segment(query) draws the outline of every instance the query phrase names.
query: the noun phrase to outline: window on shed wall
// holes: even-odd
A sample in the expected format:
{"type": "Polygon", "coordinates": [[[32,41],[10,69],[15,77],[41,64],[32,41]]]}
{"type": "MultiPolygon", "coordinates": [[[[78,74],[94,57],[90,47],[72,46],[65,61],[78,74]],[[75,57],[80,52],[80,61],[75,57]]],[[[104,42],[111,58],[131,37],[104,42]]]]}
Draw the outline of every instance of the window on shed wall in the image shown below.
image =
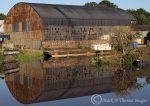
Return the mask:
{"type": "Polygon", "coordinates": [[[13,23],[12,26],[12,32],[18,32],[19,30],[19,24],[17,23],[13,23]]]}
{"type": "Polygon", "coordinates": [[[23,27],[22,31],[24,32],[28,32],[29,30],[29,22],[26,21],[22,23],[22,29],[23,27]]]}

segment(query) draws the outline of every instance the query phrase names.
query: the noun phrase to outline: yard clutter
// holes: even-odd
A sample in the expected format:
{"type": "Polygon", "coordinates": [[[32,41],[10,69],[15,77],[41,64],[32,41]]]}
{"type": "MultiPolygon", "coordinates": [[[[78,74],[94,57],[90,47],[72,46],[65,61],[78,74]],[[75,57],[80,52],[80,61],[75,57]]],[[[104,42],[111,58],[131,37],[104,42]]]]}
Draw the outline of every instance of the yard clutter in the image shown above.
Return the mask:
{"type": "Polygon", "coordinates": [[[5,48],[9,49],[7,48],[13,49],[14,47],[14,46],[10,40],[10,35],[2,33],[0,33],[0,46],[1,48],[5,48]]]}
{"type": "Polygon", "coordinates": [[[17,72],[19,71],[19,64],[17,60],[17,57],[19,53],[19,51],[14,49],[7,49],[3,50],[3,67],[2,67],[4,74],[7,74],[17,72]]]}
{"type": "Polygon", "coordinates": [[[93,44],[91,47],[92,50],[99,51],[104,51],[104,50],[108,51],[112,50],[111,45],[108,43],[104,44],[93,44]]]}

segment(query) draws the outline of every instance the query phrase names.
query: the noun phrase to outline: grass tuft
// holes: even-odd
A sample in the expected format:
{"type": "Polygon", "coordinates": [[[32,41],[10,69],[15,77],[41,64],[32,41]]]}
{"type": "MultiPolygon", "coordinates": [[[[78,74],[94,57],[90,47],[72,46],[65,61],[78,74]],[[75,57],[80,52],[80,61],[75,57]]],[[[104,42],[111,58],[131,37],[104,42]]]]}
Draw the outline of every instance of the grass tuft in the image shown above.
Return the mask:
{"type": "Polygon", "coordinates": [[[18,57],[18,61],[23,62],[27,62],[31,61],[42,58],[43,56],[43,51],[41,50],[21,50],[19,51],[20,53],[18,57]]]}

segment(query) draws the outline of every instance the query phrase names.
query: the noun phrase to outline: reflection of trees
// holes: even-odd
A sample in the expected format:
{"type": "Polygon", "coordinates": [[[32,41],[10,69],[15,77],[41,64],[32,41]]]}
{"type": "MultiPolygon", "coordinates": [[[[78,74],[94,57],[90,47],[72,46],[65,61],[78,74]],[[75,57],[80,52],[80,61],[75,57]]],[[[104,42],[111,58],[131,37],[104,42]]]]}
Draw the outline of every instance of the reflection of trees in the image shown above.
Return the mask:
{"type": "Polygon", "coordinates": [[[0,67],[0,76],[2,73],[2,71],[0,67]]]}
{"type": "Polygon", "coordinates": [[[2,67],[0,63],[0,76],[2,73],[2,67]]]}
{"type": "Polygon", "coordinates": [[[121,95],[127,95],[134,91],[138,89],[140,89],[144,86],[139,83],[137,83],[136,77],[137,79],[136,72],[134,72],[123,70],[117,70],[115,73],[114,77],[113,78],[113,87],[112,85],[114,92],[115,90],[116,94],[121,95]]]}
{"type": "MultiPolygon", "coordinates": [[[[146,71],[142,70],[138,71],[131,71],[121,70],[117,70],[114,75],[113,80],[113,86],[112,84],[114,91],[117,93],[115,94],[122,95],[127,95],[136,90],[141,89],[142,89],[144,85],[140,83],[137,83],[137,78],[140,77],[147,77],[145,76],[150,75],[150,71],[146,71]]],[[[147,81],[148,83],[148,80],[147,81]]]]}
{"type": "Polygon", "coordinates": [[[0,59],[0,79],[4,79],[4,74],[2,70],[2,64],[0,59]]]}
{"type": "Polygon", "coordinates": [[[147,77],[146,80],[149,85],[150,83],[150,77],[147,77]]]}

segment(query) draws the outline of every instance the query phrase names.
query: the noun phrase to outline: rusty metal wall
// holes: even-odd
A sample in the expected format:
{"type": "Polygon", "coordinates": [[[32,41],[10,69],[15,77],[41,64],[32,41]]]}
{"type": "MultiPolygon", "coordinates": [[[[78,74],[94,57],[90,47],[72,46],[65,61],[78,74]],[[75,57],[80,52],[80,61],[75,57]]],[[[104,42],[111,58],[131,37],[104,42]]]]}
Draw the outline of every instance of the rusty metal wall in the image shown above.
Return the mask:
{"type": "MultiPolygon", "coordinates": [[[[95,43],[107,43],[104,38],[105,34],[106,35],[112,36],[115,32],[115,30],[120,28],[125,29],[130,29],[128,21],[122,22],[121,23],[118,19],[118,22],[111,20],[74,20],[76,19],[71,20],[72,24],[62,24],[63,21],[59,20],[55,21],[52,20],[54,19],[44,19],[38,15],[38,13],[28,4],[23,4],[18,4],[13,7],[8,14],[4,23],[4,28],[6,33],[10,34],[13,43],[16,47],[25,48],[38,49],[42,48],[47,49],[47,48],[51,49],[60,48],[70,48],[89,47],[95,43]],[[24,31],[24,23],[26,22],[29,24],[27,29],[29,30],[24,31]],[[15,23],[17,30],[13,31],[13,26],[15,23]],[[106,26],[109,24],[111,26],[106,26]],[[112,26],[114,25],[119,25],[117,26],[112,26]],[[77,24],[74,23],[79,23],[77,24]]],[[[65,23],[65,18],[64,20],[63,18],[64,22],[65,23]]]]}
{"type": "Polygon", "coordinates": [[[10,34],[11,40],[14,45],[19,48],[23,48],[40,49],[41,47],[41,43],[43,39],[43,34],[41,29],[42,25],[41,24],[41,20],[39,16],[30,5],[26,4],[17,4],[11,9],[6,18],[4,24],[5,33],[6,33],[10,34]],[[15,24],[15,28],[14,30],[14,26],[15,24]]]}

